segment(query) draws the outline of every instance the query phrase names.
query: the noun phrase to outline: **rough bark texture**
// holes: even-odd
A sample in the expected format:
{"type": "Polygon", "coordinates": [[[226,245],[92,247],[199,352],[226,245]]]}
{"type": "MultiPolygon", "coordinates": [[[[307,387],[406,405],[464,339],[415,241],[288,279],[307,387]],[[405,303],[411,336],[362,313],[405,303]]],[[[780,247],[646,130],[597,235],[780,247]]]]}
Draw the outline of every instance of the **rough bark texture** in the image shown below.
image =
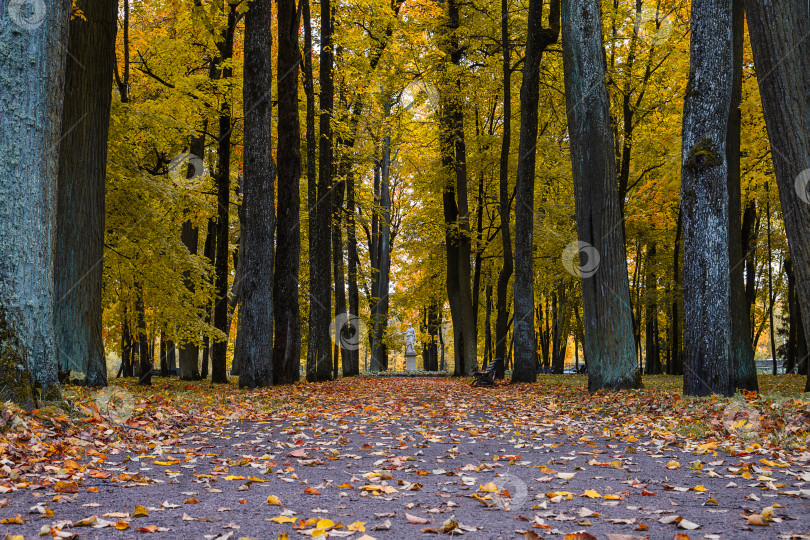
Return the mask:
{"type": "Polygon", "coordinates": [[[244,78],[243,92],[245,113],[244,173],[242,206],[244,218],[240,228],[244,247],[240,251],[244,264],[240,289],[242,301],[240,312],[240,363],[239,386],[253,388],[271,385],[273,381],[272,359],[273,341],[272,327],[273,311],[273,243],[275,223],[274,200],[274,183],[276,170],[272,155],[271,132],[271,107],[270,94],[272,81],[271,34],[272,9],[271,0],[253,0],[245,17],[244,78]]]}
{"type": "MultiPolygon", "coordinates": [[[[4,156],[0,164],[0,261],[0,306],[5,312],[4,318],[15,334],[33,379],[23,378],[0,381],[0,391],[12,400],[29,395],[48,400],[60,397],[57,376],[54,325],[54,283],[53,272],[56,218],[56,193],[68,23],[72,4],[67,0],[53,0],[42,13],[43,20],[35,20],[37,15],[9,5],[0,19],[0,155],[4,156]],[[30,388],[31,379],[38,390],[30,388]]],[[[26,368],[8,363],[3,370],[5,375],[26,368]]]]}
{"type": "Polygon", "coordinates": [[[298,67],[300,60],[298,45],[298,31],[299,23],[296,13],[296,4],[294,0],[279,0],[277,5],[279,34],[277,71],[278,113],[277,181],[278,185],[277,200],[278,219],[277,224],[274,293],[274,321],[273,378],[276,385],[296,382],[299,378],[301,344],[298,282],[300,243],[299,210],[300,206],[299,183],[301,171],[300,139],[298,101],[298,67]]]}
{"type": "Polygon", "coordinates": [[[533,245],[535,161],[538,129],[539,69],[545,49],[558,40],[560,29],[560,0],[552,0],[549,15],[549,28],[543,29],[543,0],[530,0],[523,77],[520,96],[521,102],[521,122],[516,182],[515,235],[514,330],[515,354],[512,382],[534,382],[536,378],[537,343],[535,338],[533,245]]]}
{"type": "MultiPolygon", "coordinates": [[[[805,336],[810,336],[810,245],[807,241],[810,236],[810,117],[810,41],[807,37],[810,32],[810,6],[805,2],[779,2],[772,0],[746,0],[746,12],[766,124],[773,154],[773,163],[778,185],[786,232],[797,282],[798,295],[805,336]]],[[[810,391],[810,377],[808,377],[805,391],[810,391]]]]}
{"type": "Polygon", "coordinates": [[[750,322],[746,302],[744,279],[745,265],[742,232],[741,171],[741,113],[740,106],[742,90],[742,66],[744,27],[744,13],[743,0],[733,0],[733,80],[732,99],[729,117],[727,145],[729,214],[728,229],[730,271],[730,312],[732,328],[731,341],[731,349],[733,368],[734,388],[754,391],[758,390],[757,375],[753,349],[750,338],[750,322]]]}
{"type": "Polygon", "coordinates": [[[307,345],[307,380],[312,381],[332,380],[332,344],[329,333],[331,314],[331,208],[332,158],[333,154],[331,122],[334,102],[332,25],[330,0],[320,0],[321,37],[320,60],[320,118],[317,199],[309,201],[310,217],[310,300],[309,333],[307,345]]]}
{"type": "MultiPolygon", "coordinates": [[[[583,297],[584,335],[583,351],[588,367],[588,390],[633,388],[642,385],[637,364],[626,262],[625,245],[616,179],[616,167],[612,132],[610,128],[608,95],[605,80],[605,61],[601,30],[601,16],[599,2],[595,0],[572,0],[563,4],[562,17],[562,36],[568,127],[570,133],[578,239],[593,246],[578,255],[600,256],[600,262],[594,273],[581,271],[583,297]]],[[[590,270],[595,261],[579,261],[590,270]]]]}
{"type": "Polygon", "coordinates": [[[81,0],[75,6],[84,12],[85,19],[77,17],[70,22],[68,49],[70,53],[66,66],[64,106],[62,116],[62,132],[57,193],[57,228],[54,273],[55,302],[54,313],[58,368],[61,377],[68,377],[71,371],[84,374],[84,382],[91,386],[106,386],[107,374],[102,335],[102,291],[104,224],[105,209],[104,202],[107,156],[107,140],[111,103],[118,0],[91,1],[81,0]]]}
{"type": "Polygon", "coordinates": [[[689,395],[733,394],[734,380],[731,350],[732,326],[730,313],[729,212],[727,148],[728,123],[733,91],[733,58],[732,5],[728,0],[696,0],[692,2],[691,27],[690,70],[684,105],[683,125],[681,205],[684,231],[684,354],[684,392],[689,395]]]}

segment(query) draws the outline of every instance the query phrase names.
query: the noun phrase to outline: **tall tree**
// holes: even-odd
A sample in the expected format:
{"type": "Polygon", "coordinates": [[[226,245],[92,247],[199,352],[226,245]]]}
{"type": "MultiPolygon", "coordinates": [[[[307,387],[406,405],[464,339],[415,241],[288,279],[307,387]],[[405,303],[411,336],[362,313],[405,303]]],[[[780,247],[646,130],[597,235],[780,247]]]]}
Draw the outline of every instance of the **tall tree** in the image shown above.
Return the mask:
{"type": "Polygon", "coordinates": [[[530,0],[523,77],[521,88],[521,122],[516,181],[515,234],[514,328],[515,354],[512,382],[534,382],[536,378],[536,356],[537,345],[535,337],[534,310],[534,275],[533,239],[534,217],[534,186],[536,151],[538,130],[539,70],[544,51],[558,40],[560,32],[560,0],[550,0],[548,29],[543,27],[543,0],[530,0]]]}
{"type": "Polygon", "coordinates": [[[588,365],[588,390],[635,388],[642,384],[637,364],[626,260],[625,242],[618,194],[614,145],[609,118],[600,6],[598,0],[572,0],[564,3],[562,13],[562,37],[568,126],[571,144],[577,228],[579,247],[584,319],[584,355],[588,365]]]}
{"type": "Polygon", "coordinates": [[[466,146],[464,128],[464,98],[461,66],[464,50],[460,42],[460,3],[456,0],[448,0],[440,45],[447,58],[445,69],[445,79],[441,92],[441,144],[443,172],[446,176],[443,199],[446,234],[447,264],[447,275],[446,282],[454,333],[455,375],[465,375],[476,369],[477,362],[476,323],[472,307],[471,280],[471,246],[469,210],[467,188],[466,146]]]}
{"type": "Polygon", "coordinates": [[[72,371],[83,373],[85,383],[91,386],[104,386],[107,382],[106,362],[102,337],[102,290],[104,227],[105,206],[104,199],[107,159],[107,143],[111,101],[117,24],[117,0],[103,2],[80,0],[75,5],[84,15],[71,19],[65,81],[65,97],[62,115],[62,133],[57,191],[56,255],[54,269],[56,354],[60,375],[67,376],[72,371]]]}
{"type": "Polygon", "coordinates": [[[240,290],[241,297],[240,360],[239,386],[252,388],[273,384],[272,356],[273,344],[272,324],[273,314],[273,265],[274,259],[273,242],[275,225],[274,196],[275,165],[272,155],[271,130],[271,103],[270,96],[272,81],[271,35],[272,9],[271,0],[252,0],[245,18],[244,67],[244,105],[245,111],[243,209],[244,219],[241,224],[243,247],[240,251],[244,264],[240,290]]]}
{"type": "Polygon", "coordinates": [[[731,349],[733,367],[734,389],[758,390],[757,375],[753,349],[750,338],[750,320],[746,303],[744,279],[745,259],[743,248],[741,174],[741,123],[742,115],[740,107],[742,94],[743,44],[745,20],[743,0],[732,0],[733,10],[733,88],[729,116],[727,141],[729,217],[728,225],[730,274],[730,315],[732,320],[731,349]]]}
{"type": "MultiPolygon", "coordinates": [[[[787,237],[796,278],[798,295],[805,336],[810,336],[810,244],[806,241],[810,236],[810,136],[810,40],[806,39],[810,31],[810,6],[805,2],[775,2],[771,0],[746,0],[746,9],[756,71],[772,153],[787,237]]],[[[810,374],[804,390],[810,391],[810,374]]]]}
{"type": "Polygon", "coordinates": [[[693,0],[691,11],[691,33],[689,81],[684,102],[683,122],[681,203],[684,235],[684,393],[690,395],[733,394],[734,381],[731,351],[732,326],[730,310],[729,212],[727,140],[733,89],[733,24],[732,3],[725,0],[693,0]]]}
{"type": "Polygon", "coordinates": [[[332,9],[330,0],[321,0],[320,57],[320,89],[319,148],[317,198],[309,201],[310,215],[310,298],[309,335],[307,351],[307,379],[311,381],[332,380],[332,345],[329,333],[331,314],[331,227],[332,199],[330,195],[332,179],[333,139],[331,125],[334,102],[332,23],[332,9]]]}
{"type": "Polygon", "coordinates": [[[45,10],[26,11],[23,3],[9,5],[0,23],[0,116],[0,174],[3,179],[0,185],[0,343],[5,351],[0,364],[3,398],[29,406],[34,398],[50,400],[60,398],[55,357],[53,263],[56,220],[56,190],[59,161],[58,157],[64,88],[64,73],[71,2],[67,0],[51,1],[45,10]]]}
{"type": "Polygon", "coordinates": [[[296,382],[299,378],[301,341],[298,282],[300,247],[299,210],[300,206],[299,183],[301,171],[300,139],[298,101],[298,68],[300,61],[298,42],[299,17],[295,0],[278,0],[278,50],[277,73],[278,112],[277,174],[277,217],[274,294],[274,323],[273,376],[274,384],[284,384],[296,382]]]}
{"type": "Polygon", "coordinates": [[[499,207],[503,260],[497,283],[496,319],[495,328],[495,357],[504,360],[496,367],[496,378],[503,379],[505,370],[508,324],[508,287],[513,271],[513,258],[511,234],[511,206],[509,188],[509,158],[511,143],[511,118],[512,114],[511,99],[511,69],[508,0],[501,0],[501,30],[503,97],[503,131],[499,165],[499,207]]]}
{"type": "MultiPolygon", "coordinates": [[[[213,322],[215,327],[225,334],[224,340],[214,342],[211,353],[211,378],[213,383],[227,383],[227,350],[229,329],[228,320],[228,286],[230,251],[229,246],[230,216],[230,170],[232,127],[233,121],[231,104],[227,96],[222,96],[218,120],[219,126],[217,157],[217,201],[216,258],[215,262],[217,298],[214,308],[213,322]]],[[[233,68],[230,62],[233,57],[235,32],[239,17],[235,6],[225,1],[225,8],[227,15],[227,24],[217,45],[219,54],[217,61],[220,65],[221,72],[219,78],[225,80],[230,79],[233,75],[233,68]]]]}

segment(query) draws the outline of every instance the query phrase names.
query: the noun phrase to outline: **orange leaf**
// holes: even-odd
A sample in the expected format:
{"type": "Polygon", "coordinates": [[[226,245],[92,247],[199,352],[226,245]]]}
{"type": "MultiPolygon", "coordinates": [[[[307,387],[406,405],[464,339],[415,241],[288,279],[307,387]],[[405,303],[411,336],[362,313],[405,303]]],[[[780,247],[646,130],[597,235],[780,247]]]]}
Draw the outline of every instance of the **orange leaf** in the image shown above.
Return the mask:
{"type": "Polygon", "coordinates": [[[322,494],[315,488],[310,486],[310,487],[305,488],[304,493],[310,495],[318,495],[322,494]]]}

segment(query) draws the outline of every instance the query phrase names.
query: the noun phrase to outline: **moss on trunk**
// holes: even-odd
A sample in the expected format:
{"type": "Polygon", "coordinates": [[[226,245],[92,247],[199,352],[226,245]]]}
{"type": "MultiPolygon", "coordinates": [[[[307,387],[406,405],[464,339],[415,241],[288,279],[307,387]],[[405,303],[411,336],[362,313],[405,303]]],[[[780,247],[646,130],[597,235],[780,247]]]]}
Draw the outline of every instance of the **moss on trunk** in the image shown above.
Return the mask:
{"type": "Polygon", "coordinates": [[[34,386],[33,377],[28,367],[26,356],[26,352],[6,314],[4,306],[0,305],[0,401],[11,401],[27,409],[32,408],[34,403],[34,386]]]}

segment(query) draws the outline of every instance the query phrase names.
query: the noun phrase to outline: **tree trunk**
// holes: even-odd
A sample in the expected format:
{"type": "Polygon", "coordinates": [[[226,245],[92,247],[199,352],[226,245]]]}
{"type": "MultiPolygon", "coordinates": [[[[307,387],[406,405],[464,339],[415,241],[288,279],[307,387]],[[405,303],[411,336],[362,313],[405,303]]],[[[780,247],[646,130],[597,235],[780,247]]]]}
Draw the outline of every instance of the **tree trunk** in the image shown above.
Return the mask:
{"type": "Polygon", "coordinates": [[[560,0],[551,0],[548,28],[543,28],[543,0],[530,0],[523,77],[520,95],[521,104],[520,133],[516,182],[515,261],[514,302],[514,326],[515,356],[512,382],[534,382],[536,378],[536,352],[534,310],[533,230],[534,224],[534,186],[536,150],[538,129],[539,69],[545,49],[558,40],[560,31],[560,0]]]}
{"type": "MultiPolygon", "coordinates": [[[[390,133],[386,133],[383,142],[383,153],[381,162],[379,202],[380,206],[378,242],[375,251],[378,271],[375,289],[371,292],[376,300],[372,314],[373,322],[371,356],[372,369],[387,369],[387,352],[384,342],[384,338],[388,315],[388,297],[390,270],[391,210],[390,179],[391,149],[391,138],[390,133]]],[[[385,117],[389,119],[391,112],[391,101],[385,101],[385,117]]]]}
{"type": "Polygon", "coordinates": [[[271,322],[273,318],[273,241],[275,224],[274,205],[274,183],[276,170],[272,155],[271,126],[271,102],[270,95],[272,83],[271,35],[268,30],[271,26],[272,14],[271,0],[253,0],[245,17],[244,66],[244,85],[243,92],[245,108],[244,133],[244,182],[242,206],[244,218],[241,230],[243,245],[240,254],[244,262],[240,284],[241,306],[239,313],[240,359],[239,386],[249,388],[268,386],[273,383],[273,368],[272,361],[273,339],[271,322]]]}
{"type": "MultiPolygon", "coordinates": [[[[805,2],[774,2],[770,0],[746,0],[746,9],[756,71],[761,75],[758,79],[764,114],[773,156],[773,164],[778,186],[786,233],[797,279],[799,300],[805,336],[810,336],[810,246],[807,241],[810,235],[810,152],[810,42],[807,37],[810,32],[810,6],[805,2]]],[[[808,377],[805,391],[810,391],[810,377],[808,377]]]]}
{"type": "Polygon", "coordinates": [[[354,332],[352,336],[352,347],[348,349],[349,361],[344,361],[344,377],[359,375],[359,345],[362,340],[358,324],[359,306],[359,292],[357,282],[357,266],[358,262],[357,243],[355,223],[356,208],[355,199],[354,176],[350,166],[346,174],[347,208],[346,224],[348,265],[347,269],[349,316],[354,332]]]}
{"type": "Polygon", "coordinates": [[[320,9],[320,85],[319,149],[317,198],[309,201],[310,217],[310,266],[309,331],[307,353],[307,378],[310,382],[332,380],[332,344],[329,334],[331,315],[331,225],[332,199],[330,192],[332,180],[333,154],[331,120],[333,115],[334,101],[332,22],[332,10],[330,0],[321,0],[320,9]]]}
{"type": "Polygon", "coordinates": [[[673,292],[671,312],[672,313],[671,324],[672,339],[671,348],[671,358],[672,366],[668,373],[675,375],[683,375],[683,368],[681,338],[680,327],[681,329],[679,305],[682,297],[682,284],[679,271],[680,263],[680,250],[682,230],[682,220],[679,208],[677,221],[673,252],[673,292]]]}
{"type": "Polygon", "coordinates": [[[731,351],[733,367],[734,389],[758,390],[757,375],[753,349],[750,338],[750,320],[746,304],[746,294],[744,282],[745,261],[742,230],[741,171],[740,165],[741,149],[741,116],[742,74],[744,26],[744,13],[743,0],[732,0],[733,10],[733,86],[729,118],[727,142],[729,215],[728,230],[730,273],[730,312],[732,329],[731,340],[731,351]]]}
{"type": "Polygon", "coordinates": [[[645,267],[646,271],[646,282],[645,286],[646,294],[645,300],[646,329],[645,333],[646,341],[645,347],[646,351],[646,366],[645,370],[647,374],[662,374],[660,355],[658,344],[658,327],[657,323],[658,315],[658,307],[657,278],[655,270],[657,265],[654,259],[656,255],[656,244],[653,242],[649,247],[647,253],[647,258],[645,267]]]}
{"type": "Polygon", "coordinates": [[[84,382],[91,386],[106,386],[107,374],[102,335],[102,290],[104,225],[105,211],[104,199],[107,161],[107,143],[112,91],[112,75],[115,58],[115,39],[117,27],[117,0],[102,2],[82,0],[75,4],[83,12],[85,19],[74,17],[70,24],[68,49],[70,54],[66,67],[64,106],[62,116],[62,133],[70,137],[63,138],[59,158],[59,179],[57,189],[56,257],[54,271],[56,353],[60,375],[67,376],[72,371],[84,374],[84,382]]]}
{"type": "MultiPolygon", "coordinates": [[[[345,187],[345,183],[342,179],[336,185],[333,192],[334,199],[331,204],[333,208],[331,237],[332,241],[332,264],[334,277],[335,321],[348,321],[346,310],[346,296],[344,272],[344,247],[342,233],[343,194],[345,187]]],[[[336,336],[334,340],[336,348],[333,360],[333,378],[338,379],[338,353],[344,366],[350,361],[350,349],[341,345],[342,341],[336,336]]]]}
{"type": "Polygon", "coordinates": [[[2,398],[30,407],[36,386],[40,400],[60,399],[57,371],[54,325],[54,236],[56,232],[56,194],[59,160],[59,147],[64,89],[64,71],[71,3],[66,0],[55,0],[39,13],[30,14],[23,3],[11,4],[0,21],[0,119],[0,177],[0,254],[0,346],[14,348],[18,354],[3,355],[0,370],[2,398]]]}
{"type": "Polygon", "coordinates": [[[144,385],[151,385],[151,371],[153,367],[153,363],[149,351],[149,343],[147,335],[145,317],[145,309],[143,295],[143,286],[139,283],[135,283],[134,287],[136,292],[136,302],[135,306],[137,326],[138,331],[137,336],[137,340],[139,355],[139,384],[144,385]]]}
{"type": "Polygon", "coordinates": [[[692,4],[692,18],[689,81],[684,102],[681,200],[684,232],[684,297],[685,315],[684,342],[685,360],[684,393],[690,395],[731,394],[735,391],[731,350],[732,325],[730,313],[729,210],[727,144],[729,118],[733,89],[733,58],[732,7],[730,2],[717,0],[695,0],[692,4]]]}
{"type": "Polygon", "coordinates": [[[169,377],[168,355],[167,342],[165,336],[165,331],[161,329],[160,336],[160,373],[161,377],[169,377]]]}
{"type": "Polygon", "coordinates": [[[744,250],[745,282],[745,295],[746,307],[745,312],[748,318],[749,333],[748,338],[752,345],[753,351],[753,341],[754,323],[752,317],[756,299],[756,269],[755,258],[760,216],[758,216],[756,206],[756,198],[751,198],[746,205],[742,220],[742,234],[741,243],[744,250]]]}
{"type": "Polygon", "coordinates": [[[568,125],[570,134],[577,222],[578,242],[564,257],[579,255],[581,266],[571,268],[582,279],[584,326],[583,352],[588,365],[588,390],[635,388],[640,387],[641,380],[636,357],[626,259],[625,242],[616,179],[616,165],[612,133],[610,129],[608,96],[605,81],[605,61],[601,30],[601,14],[597,0],[571,0],[563,5],[563,51],[568,125]]]}
{"type": "Polygon", "coordinates": [[[501,0],[501,44],[503,53],[502,64],[503,88],[504,97],[503,102],[503,131],[499,167],[499,210],[501,225],[501,234],[503,258],[502,265],[497,284],[497,296],[495,334],[495,357],[503,360],[496,369],[496,378],[503,380],[506,360],[507,332],[508,285],[513,273],[513,256],[511,240],[511,208],[509,194],[509,158],[511,143],[511,72],[508,0],[501,0]]]}
{"type": "MultiPolygon", "coordinates": [[[[181,380],[198,380],[200,376],[198,364],[199,360],[199,349],[197,344],[193,342],[183,342],[180,347],[179,356],[180,369],[179,374],[181,380]]],[[[181,233],[181,240],[191,255],[196,255],[198,251],[199,237],[199,229],[189,221],[185,221],[182,226],[181,233]]],[[[205,151],[205,132],[208,124],[206,119],[200,134],[192,139],[190,146],[190,153],[194,156],[203,156],[205,151]]],[[[186,287],[193,293],[192,285],[187,275],[185,283],[186,287]]],[[[189,168],[186,175],[198,174],[189,168]]]]}
{"type": "Polygon", "coordinates": [[[279,34],[277,72],[278,112],[277,183],[277,210],[278,216],[276,238],[274,297],[274,322],[275,326],[273,360],[273,372],[274,384],[288,384],[298,381],[300,369],[300,353],[301,343],[298,286],[300,243],[299,210],[300,206],[299,185],[301,170],[300,141],[298,102],[298,66],[300,62],[300,54],[298,46],[298,31],[299,25],[295,0],[279,0],[277,5],[279,34]]]}
{"type": "MultiPolygon", "coordinates": [[[[230,251],[229,246],[230,214],[229,210],[230,200],[230,172],[232,117],[231,103],[223,95],[219,116],[219,134],[217,174],[217,201],[218,205],[216,239],[215,283],[217,294],[214,310],[214,326],[225,334],[224,340],[214,342],[211,353],[211,382],[216,383],[227,383],[228,311],[228,286],[230,251]]],[[[233,58],[234,38],[237,21],[236,8],[228,4],[228,23],[223,35],[223,41],[218,44],[220,59],[224,64],[220,79],[225,80],[232,78],[233,68],[227,63],[233,58]]]]}

